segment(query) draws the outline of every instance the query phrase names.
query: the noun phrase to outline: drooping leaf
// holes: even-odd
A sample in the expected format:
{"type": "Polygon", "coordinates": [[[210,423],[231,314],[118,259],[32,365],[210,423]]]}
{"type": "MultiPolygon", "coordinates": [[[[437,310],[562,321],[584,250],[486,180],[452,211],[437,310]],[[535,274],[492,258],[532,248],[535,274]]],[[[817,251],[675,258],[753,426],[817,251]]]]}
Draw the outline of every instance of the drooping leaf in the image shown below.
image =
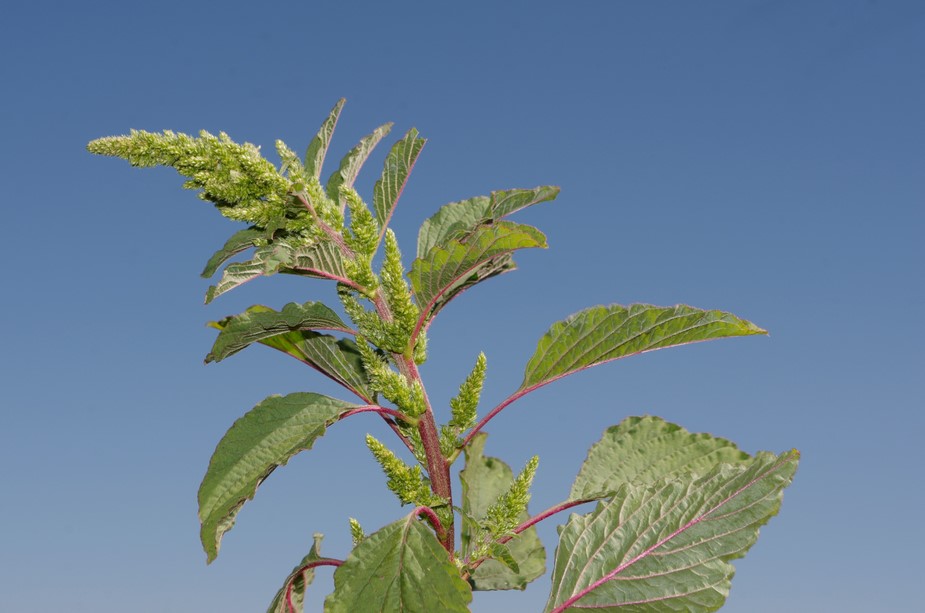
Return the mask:
{"type": "Polygon", "coordinates": [[[427,139],[418,138],[418,131],[412,127],[405,136],[392,147],[385,161],[381,177],[375,184],[374,188],[373,201],[376,218],[383,234],[407,181],[409,175],[427,139]]]}
{"type": "Polygon", "coordinates": [[[759,528],[778,512],[783,490],[792,480],[800,456],[795,450],[778,456],[762,452],[746,465],[720,464],[704,476],[684,475],[658,480],[650,484],[624,483],[609,502],[600,503],[595,511],[586,515],[572,515],[560,534],[550,595],[545,613],[586,610],[615,613],[649,613],[653,611],[679,611],[703,613],[717,610],[726,599],[734,569],[729,561],[743,556],[758,537],[759,528]]]}
{"type": "Polygon", "coordinates": [[[235,422],[217,445],[199,490],[199,516],[201,523],[201,539],[209,563],[217,556],[223,534],[233,526],[238,512],[246,501],[253,498],[259,485],[277,467],[285,464],[297,453],[311,448],[317,438],[323,435],[327,427],[338,420],[341,415],[357,406],[333,398],[313,393],[295,393],[285,396],[272,396],[264,400],[235,422]]]}
{"type": "Polygon", "coordinates": [[[307,302],[303,304],[292,303],[286,304],[280,312],[262,305],[251,306],[243,313],[225,318],[210,325],[220,330],[210,352],[205,359],[206,363],[220,361],[254,343],[269,337],[288,332],[308,330],[330,330],[349,331],[350,329],[335,312],[320,302],[307,302]]]}
{"type": "Polygon", "coordinates": [[[637,304],[628,307],[617,305],[591,307],[554,324],[540,340],[536,351],[527,364],[524,380],[519,390],[533,389],[559,378],[598,364],[651,350],[717,338],[766,334],[764,330],[731,314],[719,311],[707,311],[683,305],[665,307],[637,304]]]}
{"type": "Polygon", "coordinates": [[[205,300],[207,304],[217,297],[258,277],[272,275],[280,272],[339,281],[348,281],[341,256],[337,246],[328,241],[310,245],[301,244],[295,240],[279,239],[254,251],[252,259],[244,262],[231,264],[226,267],[219,282],[208,289],[205,300]]]}
{"type": "Polygon", "coordinates": [[[703,433],[693,434],[681,427],[653,416],[627,418],[618,425],[608,428],[599,442],[592,446],[571,489],[570,500],[598,499],[611,495],[624,483],[651,483],[670,476],[685,473],[706,473],[719,463],[740,464],[749,462],[751,458],[730,441],[703,433]]]}
{"type": "MultiPolygon", "coordinates": [[[[480,432],[472,438],[465,450],[466,466],[459,474],[462,487],[462,516],[460,536],[463,556],[468,557],[479,544],[475,542],[480,533],[479,523],[484,519],[489,508],[499,497],[509,490],[514,478],[511,468],[501,460],[483,455],[487,435],[480,432]]],[[[502,550],[492,551],[493,559],[489,559],[477,567],[470,578],[473,590],[496,590],[525,589],[527,584],[545,573],[546,554],[535,528],[531,527],[516,536],[507,543],[506,549],[514,564],[504,558],[502,550]]],[[[521,519],[525,522],[530,516],[525,512],[521,519]]]]}
{"type": "Polygon", "coordinates": [[[418,303],[425,314],[435,313],[464,288],[509,268],[509,260],[504,260],[513,250],[546,246],[545,236],[533,227],[504,221],[479,227],[463,241],[451,240],[446,244],[433,247],[424,258],[418,258],[412,264],[409,276],[418,303]],[[492,274],[482,274],[486,268],[492,274]]]}
{"type": "Polygon", "coordinates": [[[417,257],[424,257],[434,246],[445,243],[454,238],[461,239],[481,225],[499,220],[517,211],[537,203],[554,199],[559,193],[559,187],[542,186],[531,189],[512,189],[492,192],[491,197],[481,196],[445,205],[422,224],[418,235],[417,257]]]}
{"type": "Polygon", "coordinates": [[[468,604],[471,600],[471,591],[430,528],[413,514],[379,530],[359,543],[344,563],[334,573],[335,590],[325,601],[324,613],[468,613],[468,604]]]}
{"type": "Polygon", "coordinates": [[[325,157],[341,111],[345,103],[345,99],[341,98],[335,105],[315,136],[309,144],[305,156],[304,167],[307,175],[319,178],[325,157]]]}
{"type": "Polygon", "coordinates": [[[370,380],[363,364],[359,349],[352,339],[339,339],[330,335],[325,335],[310,331],[293,331],[265,338],[259,341],[262,344],[279,350],[307,364],[348,389],[366,401],[372,401],[375,396],[369,386],[370,380]]]}
{"type": "Polygon", "coordinates": [[[335,202],[340,202],[339,192],[340,186],[352,187],[355,180],[361,168],[375,147],[390,131],[393,124],[388,123],[381,126],[365,137],[352,149],[345,155],[340,164],[339,169],[330,176],[326,186],[327,195],[335,202]]]}
{"type": "Polygon", "coordinates": [[[211,277],[218,269],[223,264],[229,259],[235,255],[255,246],[263,239],[267,239],[267,231],[256,227],[250,227],[237,232],[228,239],[222,248],[215,252],[210,258],[201,274],[203,278],[211,277]]]}
{"type": "Polygon", "coordinates": [[[305,592],[308,586],[313,581],[315,572],[314,568],[305,568],[309,563],[321,560],[320,547],[323,535],[315,533],[311,550],[295,567],[276,594],[266,613],[303,613],[305,592]]]}

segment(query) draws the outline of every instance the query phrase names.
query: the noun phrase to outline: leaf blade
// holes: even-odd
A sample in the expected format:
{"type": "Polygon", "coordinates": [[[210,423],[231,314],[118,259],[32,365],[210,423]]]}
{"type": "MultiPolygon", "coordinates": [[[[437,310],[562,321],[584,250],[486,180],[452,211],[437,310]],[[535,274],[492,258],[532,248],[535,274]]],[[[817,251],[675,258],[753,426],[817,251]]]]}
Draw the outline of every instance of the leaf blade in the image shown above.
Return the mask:
{"type": "Polygon", "coordinates": [[[339,191],[341,186],[352,187],[355,180],[361,168],[375,147],[390,131],[393,124],[388,123],[376,128],[373,132],[361,139],[359,143],[344,156],[338,169],[329,177],[326,188],[329,197],[335,202],[340,202],[339,191]]]}
{"type": "Polygon", "coordinates": [[[243,313],[225,318],[210,325],[220,330],[211,350],[205,359],[206,363],[220,361],[249,346],[266,338],[289,332],[300,331],[332,330],[349,331],[349,328],[335,312],[322,303],[309,301],[303,304],[287,303],[280,312],[261,305],[251,306],[243,313]]]}
{"type": "Polygon", "coordinates": [[[424,258],[418,258],[412,264],[409,277],[417,301],[422,310],[422,317],[432,316],[461,291],[472,285],[471,278],[476,277],[475,283],[510,269],[506,256],[517,249],[546,247],[545,236],[538,230],[530,226],[503,221],[494,224],[478,227],[465,241],[451,240],[446,244],[433,247],[424,258]]]}
{"type": "Polygon", "coordinates": [[[341,415],[357,406],[333,398],[312,393],[296,393],[285,396],[272,396],[264,400],[235,422],[217,445],[199,490],[199,516],[201,523],[200,537],[209,562],[213,561],[218,553],[222,537],[234,524],[237,513],[247,500],[252,499],[258,487],[275,468],[285,464],[297,453],[311,448],[317,438],[323,435],[327,427],[338,420],[341,415]]]}
{"type": "Polygon", "coordinates": [[[611,613],[683,610],[693,613],[716,611],[725,601],[734,569],[730,561],[744,555],[758,537],[759,528],[779,511],[783,490],[793,480],[800,454],[796,450],[779,455],[760,453],[747,465],[719,465],[704,476],[689,475],[659,480],[651,484],[625,483],[610,502],[600,503],[595,511],[586,515],[573,515],[560,534],[550,597],[545,608],[546,613],[579,610],[589,607],[611,613]]]}
{"type": "Polygon", "coordinates": [[[267,231],[256,227],[250,227],[239,231],[232,235],[221,248],[212,255],[202,271],[201,276],[207,278],[213,276],[220,266],[232,257],[250,248],[257,246],[261,240],[267,238],[267,231]]]}
{"type": "Polygon", "coordinates": [[[326,155],[338,120],[343,107],[345,103],[345,99],[341,98],[332,109],[316,135],[310,142],[305,155],[304,167],[307,174],[319,178],[326,155]]]}
{"type": "Polygon", "coordinates": [[[554,324],[540,340],[536,351],[527,364],[523,381],[518,391],[531,390],[588,367],[652,350],[718,338],[764,334],[768,333],[752,323],[725,312],[703,310],[683,305],[666,307],[638,304],[627,307],[615,305],[588,308],[554,324]]]}
{"type": "Polygon", "coordinates": [[[334,573],[335,590],[325,601],[324,613],[378,613],[385,611],[400,613],[468,613],[468,604],[471,600],[471,591],[431,530],[413,514],[370,535],[357,545],[346,560],[334,573]]]}
{"type": "Polygon", "coordinates": [[[569,500],[592,500],[610,496],[624,483],[651,483],[660,479],[687,472],[705,473],[720,463],[745,464],[752,458],[730,441],[703,433],[693,434],[681,427],[652,416],[626,418],[621,423],[606,430],[600,440],[592,446],[572,486],[569,500]]]}
{"type": "Polygon", "coordinates": [[[411,128],[403,138],[394,144],[386,158],[381,177],[374,185],[373,206],[380,229],[380,239],[386,228],[407,182],[408,178],[421,151],[426,143],[426,139],[419,138],[417,129],[411,128]]]}

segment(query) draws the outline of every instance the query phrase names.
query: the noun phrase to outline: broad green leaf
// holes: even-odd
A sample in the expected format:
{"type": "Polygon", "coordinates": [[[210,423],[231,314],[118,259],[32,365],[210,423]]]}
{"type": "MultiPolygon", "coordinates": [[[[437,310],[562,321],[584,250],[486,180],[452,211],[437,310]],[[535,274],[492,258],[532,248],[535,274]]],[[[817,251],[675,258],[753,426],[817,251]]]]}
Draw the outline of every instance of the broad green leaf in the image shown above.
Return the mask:
{"type": "Polygon", "coordinates": [[[373,198],[374,209],[381,232],[384,232],[407,181],[409,175],[424,145],[427,140],[418,137],[418,131],[412,128],[405,136],[392,147],[385,161],[381,178],[375,183],[373,198]]]}
{"type": "Polygon", "coordinates": [[[624,483],[650,483],[680,473],[706,473],[720,463],[741,464],[749,462],[751,458],[730,441],[703,433],[693,434],[681,427],[653,416],[627,418],[618,425],[608,428],[600,441],[592,447],[572,487],[570,499],[575,500],[599,499],[610,495],[624,483]]]}
{"type": "Polygon", "coordinates": [[[471,600],[471,591],[428,525],[413,514],[378,531],[361,541],[334,574],[335,590],[325,601],[324,613],[468,613],[468,604],[471,600]]]}
{"type": "Polygon", "coordinates": [[[536,351],[527,364],[524,380],[519,391],[533,389],[559,378],[598,364],[651,350],[717,338],[765,334],[764,330],[731,314],[719,311],[706,311],[683,305],[666,307],[638,304],[627,307],[619,305],[591,307],[554,324],[540,340],[536,351]]]}
{"type": "Polygon", "coordinates": [[[310,143],[306,152],[304,166],[307,175],[314,175],[317,179],[320,175],[325,157],[341,111],[345,103],[345,99],[341,98],[335,105],[315,136],[310,143]]]}
{"type": "Polygon", "coordinates": [[[216,447],[199,490],[199,516],[201,523],[201,539],[209,563],[217,556],[223,534],[233,527],[237,514],[244,503],[255,495],[257,488],[275,468],[287,463],[290,458],[301,451],[310,449],[317,438],[323,435],[327,427],[338,420],[341,415],[357,406],[336,399],[313,393],[296,393],[285,396],[272,396],[264,400],[234,423],[216,447]]]}
{"type": "Polygon", "coordinates": [[[303,304],[292,303],[286,304],[280,312],[262,305],[251,306],[243,313],[225,318],[210,325],[220,331],[210,352],[205,359],[206,363],[220,361],[254,343],[269,337],[289,332],[307,330],[330,330],[349,331],[350,329],[335,312],[320,302],[307,302],[303,304]]]}
{"type": "Polygon", "coordinates": [[[744,555],[757,538],[760,527],[779,511],[783,489],[792,481],[800,455],[795,450],[778,456],[762,452],[746,465],[719,465],[704,476],[687,475],[658,480],[650,484],[624,483],[609,502],[600,503],[595,511],[586,515],[572,515],[562,531],[556,555],[551,594],[545,609],[546,613],[592,609],[604,613],[651,613],[657,611],[713,612],[721,607],[727,597],[734,568],[729,562],[744,555]]]}
{"type": "Polygon", "coordinates": [[[287,273],[339,281],[348,281],[342,258],[337,246],[328,241],[310,245],[302,245],[297,242],[284,239],[280,239],[256,250],[251,260],[228,265],[225,269],[219,282],[208,289],[205,300],[207,304],[217,297],[258,277],[280,273],[287,273]]]}
{"type": "Polygon", "coordinates": [[[542,186],[531,189],[515,189],[492,192],[491,197],[481,196],[445,205],[435,214],[423,223],[419,232],[417,248],[417,257],[422,258],[436,245],[445,243],[452,239],[461,239],[480,225],[499,220],[519,210],[537,203],[554,199],[559,193],[559,187],[542,186]]]}
{"type": "Polygon", "coordinates": [[[250,227],[237,232],[228,239],[222,248],[215,252],[209,260],[201,274],[202,277],[207,278],[212,276],[222,264],[235,255],[255,246],[263,239],[267,239],[267,231],[256,227],[250,227]]]}
{"type": "Polygon", "coordinates": [[[306,588],[313,581],[315,572],[314,568],[305,568],[309,563],[321,560],[320,547],[323,535],[315,533],[314,538],[314,543],[309,553],[295,567],[283,584],[282,588],[277,592],[266,613],[304,613],[304,599],[306,588]],[[287,592],[289,592],[289,598],[287,601],[287,592]]]}
{"type": "MultiPolygon", "coordinates": [[[[460,473],[462,497],[461,545],[463,557],[468,557],[477,545],[474,541],[480,532],[478,523],[484,519],[489,507],[509,489],[514,480],[512,469],[501,460],[483,455],[487,434],[480,432],[473,437],[465,450],[466,466],[460,473]]],[[[470,579],[473,590],[495,590],[524,589],[527,584],[545,573],[546,554],[535,528],[531,527],[513,538],[507,545],[507,553],[513,561],[504,559],[503,550],[491,552],[499,559],[489,559],[476,568],[470,579]]],[[[525,512],[522,517],[525,522],[530,516],[525,512]]]]}
{"type": "Polygon", "coordinates": [[[275,335],[259,340],[261,344],[277,349],[307,364],[348,389],[366,401],[372,401],[375,395],[369,387],[369,377],[365,370],[359,349],[352,339],[339,339],[330,335],[324,335],[309,331],[295,331],[275,335]]]}
{"type": "Polygon", "coordinates": [[[473,278],[480,280],[499,273],[485,275],[481,274],[483,267],[494,270],[502,263],[510,262],[504,258],[517,249],[546,246],[545,236],[534,227],[503,221],[479,227],[463,241],[451,240],[446,244],[433,247],[424,258],[418,258],[412,264],[409,276],[417,301],[425,314],[433,314],[463,289],[472,285],[473,278]]]}
{"type": "Polygon", "coordinates": [[[352,149],[345,155],[340,164],[339,169],[330,176],[326,188],[329,197],[335,202],[340,202],[339,191],[341,186],[352,187],[355,180],[362,166],[378,143],[389,133],[393,124],[388,123],[381,126],[365,137],[352,149]]]}

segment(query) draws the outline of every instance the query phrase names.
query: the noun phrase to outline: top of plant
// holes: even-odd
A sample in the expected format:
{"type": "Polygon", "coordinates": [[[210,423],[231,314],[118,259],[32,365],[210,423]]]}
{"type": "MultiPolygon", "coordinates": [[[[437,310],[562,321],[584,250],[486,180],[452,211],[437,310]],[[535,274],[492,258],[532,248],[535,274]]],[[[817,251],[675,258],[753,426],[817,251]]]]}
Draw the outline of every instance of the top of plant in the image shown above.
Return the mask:
{"type": "Polygon", "coordinates": [[[748,455],[723,439],[689,432],[654,417],[625,419],[592,448],[565,501],[531,517],[529,491],[539,463],[535,455],[517,475],[502,460],[484,455],[486,424],[508,406],[538,388],[587,368],[651,350],[718,338],[764,334],[764,330],[731,314],[686,306],[616,305],[590,307],[550,326],[527,362],[520,387],[479,418],[479,405],[488,363],[480,353],[439,425],[418,367],[427,357],[427,327],[448,303],[475,284],[514,269],[513,251],[546,246],[545,236],[534,227],[509,221],[511,213],[558,196],[557,187],[506,190],[445,205],[422,224],[411,269],[405,270],[397,238],[388,225],[425,140],[412,128],[388,152],[370,207],[352,187],[361,167],[392,125],[380,126],[350,150],[324,184],[320,172],[344,101],[337,103],[300,159],[282,140],[276,143],[279,167],[266,160],[255,145],[234,143],[227,135],[133,132],[90,142],[90,152],[123,158],[136,166],[170,165],[187,179],[184,184],[230,219],[246,223],[207,262],[202,276],[222,275],[206,294],[206,302],[257,277],[281,273],[334,281],[345,318],[321,302],[289,303],[278,311],[260,304],[211,324],[219,333],[205,361],[220,361],[255,343],[272,347],[305,363],[356,395],[358,403],[305,392],[267,398],[233,424],[216,448],[199,491],[200,536],[209,562],[217,556],[223,535],[233,526],[239,511],[273,470],[307,449],[337,421],[362,413],[377,413],[417,461],[408,463],[370,434],[365,441],[400,503],[414,507],[409,515],[367,536],[356,520],[349,520],[355,549],[344,561],[320,555],[320,535],[269,606],[272,613],[299,612],[316,566],[336,566],[334,591],[325,602],[326,613],[466,611],[473,590],[521,589],[545,572],[546,553],[533,524],[579,505],[600,501],[593,512],[571,516],[562,530],[546,613],[562,613],[580,608],[644,611],[714,611],[724,602],[733,570],[729,561],[744,554],[758,536],[758,528],[774,514],[797,466],[798,453],[748,455]],[[449,467],[462,456],[466,459],[455,501],[449,467]],[[232,262],[234,256],[253,250],[248,260],[232,262]]]}

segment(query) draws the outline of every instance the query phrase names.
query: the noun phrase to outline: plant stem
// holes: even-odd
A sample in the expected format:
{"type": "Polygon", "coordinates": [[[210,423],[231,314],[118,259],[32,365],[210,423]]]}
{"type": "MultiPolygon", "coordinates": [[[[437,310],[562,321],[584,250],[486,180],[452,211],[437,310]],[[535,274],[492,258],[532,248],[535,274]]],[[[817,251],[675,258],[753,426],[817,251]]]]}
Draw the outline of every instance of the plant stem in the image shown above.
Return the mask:
{"type": "MultiPolygon", "coordinates": [[[[421,387],[425,402],[426,410],[419,418],[418,429],[424,448],[432,493],[447,500],[448,507],[452,509],[452,485],[450,477],[450,465],[441,450],[440,439],[431,404],[419,372],[413,358],[405,354],[391,353],[400,372],[411,383],[417,382],[421,387]]],[[[452,559],[455,549],[455,526],[451,515],[451,521],[445,527],[444,534],[437,536],[452,559]]],[[[373,300],[378,314],[386,322],[392,321],[393,317],[389,306],[382,296],[381,292],[377,292],[373,300]]]]}

